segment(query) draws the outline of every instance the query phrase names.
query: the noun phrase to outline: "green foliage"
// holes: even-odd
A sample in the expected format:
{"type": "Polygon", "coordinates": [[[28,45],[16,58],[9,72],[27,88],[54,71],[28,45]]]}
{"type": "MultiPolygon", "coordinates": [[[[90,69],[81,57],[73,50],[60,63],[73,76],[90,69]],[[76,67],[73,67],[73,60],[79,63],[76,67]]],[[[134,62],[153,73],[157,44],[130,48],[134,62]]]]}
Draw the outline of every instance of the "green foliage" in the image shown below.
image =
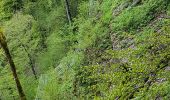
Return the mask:
{"type": "Polygon", "coordinates": [[[83,59],[83,55],[80,51],[80,53],[70,52],[68,52],[67,56],[65,57],[61,60],[59,65],[54,69],[50,69],[48,74],[41,75],[39,82],[39,84],[36,98],[38,99],[39,98],[43,100],[52,99],[52,100],[57,99],[67,100],[68,99],[72,99],[76,98],[74,95],[73,90],[74,92],[74,86],[73,82],[74,82],[75,73],[73,69],[74,67],[74,69],[81,65],[83,59]]]}
{"type": "Polygon", "coordinates": [[[15,56],[14,59],[15,63],[22,69],[21,71],[27,68],[29,68],[30,70],[29,59],[28,54],[32,55],[30,56],[32,57],[36,57],[35,52],[36,54],[36,49],[37,51],[39,46],[40,40],[40,38],[39,33],[38,33],[34,31],[35,23],[36,23],[32,16],[28,15],[24,15],[20,13],[18,13],[14,15],[14,16],[11,20],[6,22],[6,24],[4,28],[6,35],[6,37],[9,42],[8,44],[12,54],[15,56]]]}
{"type": "MultiPolygon", "coordinates": [[[[35,91],[37,86],[36,81],[35,79],[34,81],[33,73],[31,69],[31,66],[30,59],[32,60],[36,58],[37,50],[39,50],[40,46],[39,47],[40,39],[39,33],[37,33],[34,29],[36,26],[36,22],[31,15],[24,15],[20,13],[16,13],[8,22],[7,20],[4,26],[4,29],[7,41],[8,41],[8,47],[9,47],[15,63],[17,68],[17,71],[20,77],[22,77],[21,82],[26,93],[29,97],[31,100],[31,98],[33,99],[35,95],[35,91]],[[30,82],[32,83],[29,83],[30,82]]],[[[7,88],[4,90],[9,92],[16,93],[12,97],[17,99],[18,97],[17,92],[14,81],[13,80],[9,81],[6,81],[6,83],[11,84],[12,82],[13,86],[11,91],[7,88]]],[[[6,68],[9,68],[9,66],[3,66],[5,71],[6,68]]],[[[9,70],[8,73],[12,74],[9,70]]],[[[8,76],[7,72],[5,75],[6,76],[7,75],[8,76]]],[[[7,61],[5,60],[6,62],[4,63],[7,63],[7,61]]],[[[11,74],[10,77],[12,78],[11,74]]],[[[8,98],[8,95],[7,97],[4,98],[8,98]]],[[[38,67],[35,68],[38,69],[38,67]]]]}
{"type": "MultiPolygon", "coordinates": [[[[68,25],[66,12],[65,9],[65,0],[25,0],[22,2],[18,0],[0,0],[0,20],[1,20],[12,56],[17,67],[17,72],[21,81],[23,88],[28,100],[36,99],[37,100],[86,100],[111,100],[118,99],[122,100],[131,99],[137,100],[158,99],[168,100],[170,96],[169,82],[170,50],[169,44],[170,42],[170,26],[170,20],[168,19],[170,12],[169,0],[142,0],[134,5],[135,0],[69,0],[70,9],[73,19],[72,24],[68,25]],[[38,79],[37,81],[32,74],[30,59],[32,59],[38,79]],[[19,2],[22,5],[18,5],[19,2]]],[[[10,72],[8,63],[5,58],[2,51],[0,51],[0,99],[18,99],[18,94],[10,72]]]]}
{"type": "Polygon", "coordinates": [[[62,57],[63,57],[67,54],[65,54],[68,50],[68,49],[65,45],[65,40],[63,38],[62,39],[60,35],[57,34],[59,33],[55,33],[51,34],[48,38],[46,42],[47,42],[47,50],[41,53],[39,57],[40,57],[39,60],[39,66],[41,66],[41,72],[46,71],[44,70],[48,70],[49,67],[53,66],[57,66],[62,57]],[[57,57],[56,55],[57,53],[57,57]]]}
{"type": "Polygon", "coordinates": [[[17,91],[15,86],[15,82],[13,81],[12,74],[9,68],[9,66],[4,66],[4,67],[0,69],[0,75],[1,79],[0,84],[0,98],[3,99],[7,99],[8,98],[10,100],[14,99],[18,99],[18,96],[17,91]]]}
{"type": "Polygon", "coordinates": [[[6,20],[10,18],[11,16],[12,18],[12,14],[17,10],[21,8],[19,7],[22,7],[22,2],[19,0],[1,0],[0,3],[0,22],[2,20],[6,20]]]}
{"type": "Polygon", "coordinates": [[[123,11],[119,16],[112,20],[113,21],[112,26],[113,27],[112,30],[117,31],[128,31],[132,29],[138,29],[140,27],[144,26],[151,20],[155,17],[154,14],[161,10],[166,3],[164,0],[157,0],[159,1],[152,0],[148,0],[148,2],[145,1],[144,4],[136,7],[129,8],[123,11]]]}

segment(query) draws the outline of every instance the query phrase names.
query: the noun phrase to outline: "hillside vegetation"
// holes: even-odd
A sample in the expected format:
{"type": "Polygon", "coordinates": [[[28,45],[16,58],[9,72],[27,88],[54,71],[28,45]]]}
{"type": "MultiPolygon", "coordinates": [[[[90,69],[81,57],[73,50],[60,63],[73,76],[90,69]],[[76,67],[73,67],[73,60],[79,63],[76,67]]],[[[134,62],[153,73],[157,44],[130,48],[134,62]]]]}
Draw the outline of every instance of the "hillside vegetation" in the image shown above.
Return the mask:
{"type": "Polygon", "coordinates": [[[15,81],[16,81],[10,69],[9,56],[6,57],[6,51],[4,54],[3,43],[1,43],[0,54],[0,100],[67,100],[141,100],[169,100],[170,96],[170,0],[0,0],[0,34],[4,34],[6,38],[0,36],[0,42],[6,41],[11,55],[15,65],[17,74],[26,98],[22,98],[17,89],[15,81]]]}

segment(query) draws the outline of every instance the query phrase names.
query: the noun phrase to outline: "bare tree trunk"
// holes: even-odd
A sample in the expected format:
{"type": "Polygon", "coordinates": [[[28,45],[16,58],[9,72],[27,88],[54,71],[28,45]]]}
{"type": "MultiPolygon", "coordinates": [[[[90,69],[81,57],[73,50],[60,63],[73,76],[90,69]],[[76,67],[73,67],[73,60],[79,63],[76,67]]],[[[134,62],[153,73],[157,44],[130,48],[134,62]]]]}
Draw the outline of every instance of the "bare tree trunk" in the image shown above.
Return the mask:
{"type": "Polygon", "coordinates": [[[71,25],[72,19],[70,8],[69,1],[67,0],[65,0],[65,4],[67,16],[69,22],[71,25]]]}
{"type": "Polygon", "coordinates": [[[15,80],[19,95],[21,100],[26,100],[26,96],[25,95],[20,82],[17,74],[15,65],[12,59],[12,56],[11,56],[8,48],[7,45],[5,38],[2,32],[0,32],[0,44],[2,47],[9,62],[10,66],[14,79],[15,80]]]}

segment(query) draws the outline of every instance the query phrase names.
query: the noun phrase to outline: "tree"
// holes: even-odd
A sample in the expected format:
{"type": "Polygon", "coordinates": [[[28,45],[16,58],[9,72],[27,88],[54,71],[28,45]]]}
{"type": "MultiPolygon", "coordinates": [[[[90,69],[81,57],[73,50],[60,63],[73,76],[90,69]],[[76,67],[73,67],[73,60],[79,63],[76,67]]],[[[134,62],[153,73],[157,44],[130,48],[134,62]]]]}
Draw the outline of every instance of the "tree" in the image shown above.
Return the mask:
{"type": "Polygon", "coordinates": [[[23,5],[22,0],[1,0],[0,3],[0,20],[6,20],[12,17],[13,13],[14,13],[19,10],[21,10],[22,6],[23,5]]]}
{"type": "Polygon", "coordinates": [[[11,55],[10,54],[7,44],[5,37],[1,31],[0,32],[0,44],[2,47],[9,62],[11,69],[14,79],[15,80],[19,95],[21,100],[26,100],[26,97],[23,90],[19,79],[16,71],[16,68],[11,55]]]}
{"type": "Polygon", "coordinates": [[[19,39],[17,39],[20,43],[27,55],[29,60],[29,63],[31,67],[31,69],[36,80],[37,78],[37,74],[35,70],[35,63],[34,59],[31,55],[27,49],[28,49],[28,46],[23,44],[21,40],[19,39]]]}
{"type": "MultiPolygon", "coordinates": [[[[13,57],[14,61],[19,59],[23,59],[20,61],[15,63],[19,66],[24,66],[26,67],[23,67],[26,73],[28,72],[28,70],[26,71],[27,68],[31,69],[33,74],[36,80],[37,78],[37,74],[35,69],[35,65],[36,59],[35,61],[36,55],[36,51],[38,51],[39,45],[41,39],[38,33],[33,29],[34,27],[35,21],[32,16],[28,15],[24,15],[20,13],[16,13],[4,26],[4,32],[8,33],[7,34],[6,36],[7,42],[9,39],[9,45],[8,43],[10,50],[11,48],[11,54],[14,54],[14,48],[17,52],[14,58],[13,57]],[[19,19],[21,20],[18,20],[19,19]],[[38,39],[35,39],[36,38],[38,39]]],[[[18,67],[20,68],[22,67],[18,67]]]]}
{"type": "Polygon", "coordinates": [[[69,1],[67,0],[65,0],[65,4],[67,16],[69,22],[71,25],[72,18],[70,8],[69,1]]]}

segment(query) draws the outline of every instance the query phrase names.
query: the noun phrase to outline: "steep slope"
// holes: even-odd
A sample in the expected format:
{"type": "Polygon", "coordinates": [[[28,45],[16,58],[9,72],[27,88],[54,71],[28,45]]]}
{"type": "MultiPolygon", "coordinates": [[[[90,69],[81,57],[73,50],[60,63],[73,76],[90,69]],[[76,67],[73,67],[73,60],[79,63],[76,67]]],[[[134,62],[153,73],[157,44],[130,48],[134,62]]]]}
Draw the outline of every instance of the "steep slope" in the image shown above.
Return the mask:
{"type": "Polygon", "coordinates": [[[170,49],[170,18],[169,20],[170,12],[170,6],[168,0],[135,0],[131,1],[117,0],[109,0],[105,1],[95,1],[89,5],[89,2],[84,2],[80,5],[79,14],[78,18],[75,21],[75,26],[77,29],[76,34],[76,38],[78,42],[62,61],[61,61],[59,66],[57,66],[53,74],[47,74],[48,79],[52,79],[45,85],[39,87],[47,88],[43,90],[40,89],[39,91],[44,91],[44,93],[49,95],[44,96],[40,95],[40,99],[46,98],[50,99],[55,97],[56,95],[56,99],[100,99],[112,100],[114,99],[118,100],[131,99],[168,99],[170,96],[169,81],[170,49]],[[55,87],[55,89],[50,91],[51,87],[55,87]],[[57,82],[53,83],[54,79],[57,82]],[[51,92],[56,90],[58,92],[51,92]]]}
{"type": "MultiPolygon", "coordinates": [[[[0,25],[4,30],[10,51],[17,69],[17,72],[25,93],[28,100],[94,100],[124,100],[128,99],[143,100],[156,100],[168,100],[170,97],[170,79],[169,75],[170,67],[170,0],[68,0],[68,8],[65,4],[65,0],[0,0],[0,25]],[[66,8],[69,9],[72,18],[71,23],[68,22],[66,8]]],[[[19,98],[13,79],[10,72],[8,63],[3,54],[3,52],[0,48],[0,100],[18,100],[19,98]]]]}

